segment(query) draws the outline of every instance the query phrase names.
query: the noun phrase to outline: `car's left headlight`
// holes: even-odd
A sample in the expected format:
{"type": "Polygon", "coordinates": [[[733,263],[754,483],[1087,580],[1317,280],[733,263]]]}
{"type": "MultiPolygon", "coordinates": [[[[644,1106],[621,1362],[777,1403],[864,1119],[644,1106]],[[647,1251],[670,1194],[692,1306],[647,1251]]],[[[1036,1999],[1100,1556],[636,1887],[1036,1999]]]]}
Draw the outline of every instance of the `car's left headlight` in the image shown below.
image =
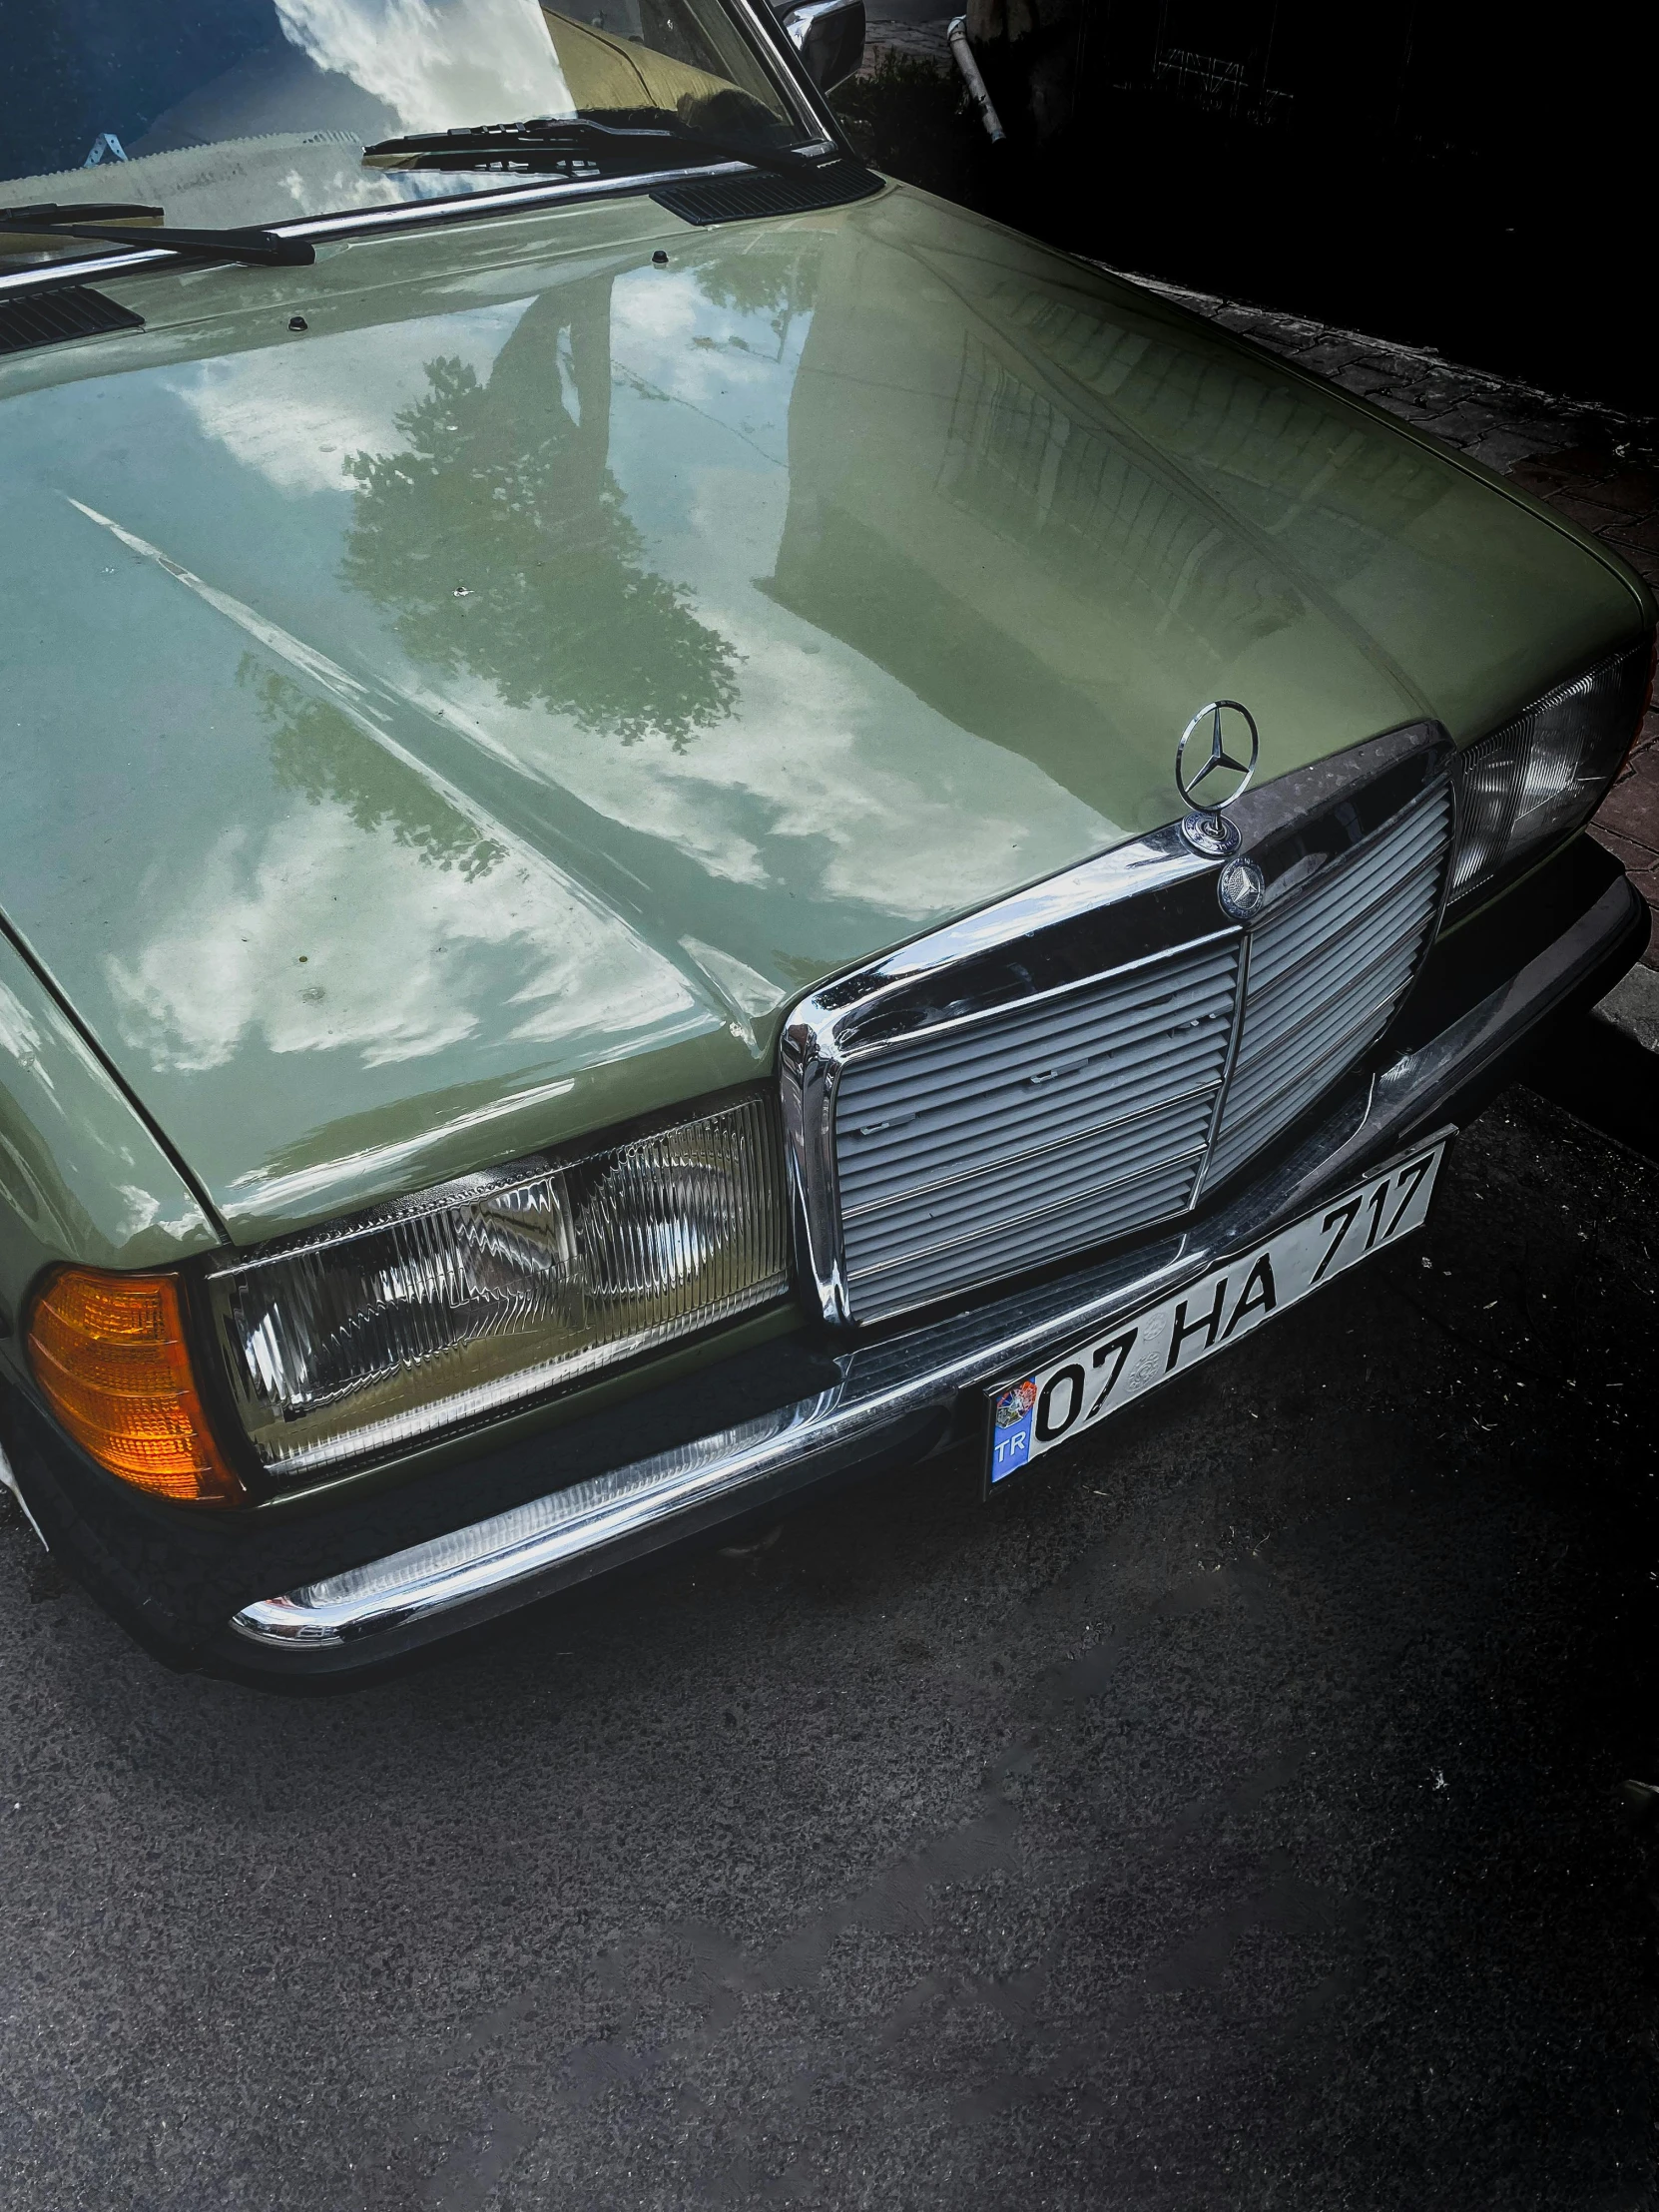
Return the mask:
{"type": "Polygon", "coordinates": [[[788,1282],[785,1183],[774,1101],[759,1093],[691,1120],[567,1157],[532,1160],[429,1190],[359,1218],[282,1240],[208,1273],[204,1288],[228,1395],[267,1474],[280,1482],[402,1446],[510,1407],[567,1381],[752,1309],[783,1294],[788,1282]]]}
{"type": "Polygon", "coordinates": [[[1458,827],[1447,910],[1468,906],[1492,889],[1511,866],[1545,850],[1589,818],[1607,791],[1638,731],[1653,667],[1653,642],[1646,638],[1543,696],[1507,725],[1466,749],[1458,763],[1458,827]]]}

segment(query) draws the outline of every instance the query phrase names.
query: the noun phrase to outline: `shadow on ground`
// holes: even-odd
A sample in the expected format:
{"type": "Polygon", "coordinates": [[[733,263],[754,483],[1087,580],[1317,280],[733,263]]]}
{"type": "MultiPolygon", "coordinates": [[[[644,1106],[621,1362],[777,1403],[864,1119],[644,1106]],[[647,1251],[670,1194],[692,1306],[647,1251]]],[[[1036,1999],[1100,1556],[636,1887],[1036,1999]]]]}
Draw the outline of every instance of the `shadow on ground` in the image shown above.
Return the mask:
{"type": "Polygon", "coordinates": [[[1659,1777],[1653,1672],[1653,1222],[1659,1173],[1516,1089],[1456,1149],[1431,1233],[1055,1460],[989,1509],[961,1455],[804,1512],[763,1552],[683,1561],[526,1617],[492,1643],[353,1697],[298,1703],[157,1670],[13,1530],[0,1541],[4,1841],[0,2140],[9,2212],[474,2208],[1038,2204],[1048,2207],[1625,2207],[1651,2201],[1655,2014],[1646,1840],[1619,1797],[1626,1775],[1659,1777]]]}

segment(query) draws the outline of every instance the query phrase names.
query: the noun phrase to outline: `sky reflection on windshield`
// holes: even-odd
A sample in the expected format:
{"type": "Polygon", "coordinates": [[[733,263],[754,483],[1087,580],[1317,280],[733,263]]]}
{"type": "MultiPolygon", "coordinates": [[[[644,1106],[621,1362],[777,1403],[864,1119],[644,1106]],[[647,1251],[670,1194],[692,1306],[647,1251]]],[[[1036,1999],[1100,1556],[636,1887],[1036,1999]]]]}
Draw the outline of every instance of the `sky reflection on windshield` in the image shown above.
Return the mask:
{"type": "Polygon", "coordinates": [[[283,35],[323,71],[342,75],[385,104],[405,131],[572,112],[570,97],[537,0],[278,0],[276,13],[283,35]]]}

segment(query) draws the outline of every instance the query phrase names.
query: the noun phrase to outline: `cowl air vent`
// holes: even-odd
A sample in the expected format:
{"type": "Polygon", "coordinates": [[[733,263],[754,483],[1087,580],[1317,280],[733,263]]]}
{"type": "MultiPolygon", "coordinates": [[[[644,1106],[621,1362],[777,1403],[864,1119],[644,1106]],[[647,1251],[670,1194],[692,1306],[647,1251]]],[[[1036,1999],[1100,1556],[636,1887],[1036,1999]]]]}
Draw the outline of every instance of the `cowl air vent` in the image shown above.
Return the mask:
{"type": "Polygon", "coordinates": [[[800,174],[766,173],[690,180],[661,187],[649,194],[652,200],[683,221],[699,227],[807,212],[841,205],[881,191],[884,179],[855,162],[840,160],[803,166],[800,174]]]}
{"type": "Polygon", "coordinates": [[[144,318],[88,286],[74,286],[30,296],[0,299],[0,353],[12,353],[115,331],[144,328],[144,318]]]}

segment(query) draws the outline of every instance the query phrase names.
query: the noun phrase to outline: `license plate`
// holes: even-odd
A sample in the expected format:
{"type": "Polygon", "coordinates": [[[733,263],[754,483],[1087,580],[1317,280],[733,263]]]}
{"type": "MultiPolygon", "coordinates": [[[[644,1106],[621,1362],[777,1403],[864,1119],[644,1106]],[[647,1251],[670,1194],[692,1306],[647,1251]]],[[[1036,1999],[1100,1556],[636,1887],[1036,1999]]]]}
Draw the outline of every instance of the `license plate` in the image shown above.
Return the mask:
{"type": "Polygon", "coordinates": [[[1447,1131],[1196,1282],[988,1394],[986,1488],[990,1490],[1032,1461],[1243,1337],[1347,1270],[1422,1226],[1452,1131],[1447,1131]]]}

